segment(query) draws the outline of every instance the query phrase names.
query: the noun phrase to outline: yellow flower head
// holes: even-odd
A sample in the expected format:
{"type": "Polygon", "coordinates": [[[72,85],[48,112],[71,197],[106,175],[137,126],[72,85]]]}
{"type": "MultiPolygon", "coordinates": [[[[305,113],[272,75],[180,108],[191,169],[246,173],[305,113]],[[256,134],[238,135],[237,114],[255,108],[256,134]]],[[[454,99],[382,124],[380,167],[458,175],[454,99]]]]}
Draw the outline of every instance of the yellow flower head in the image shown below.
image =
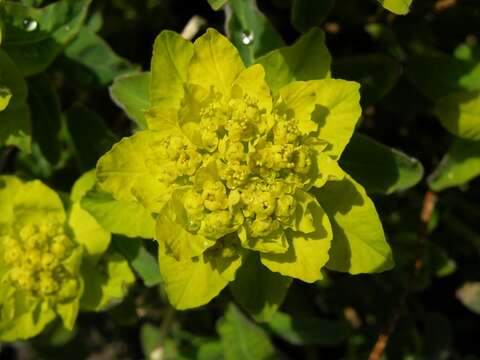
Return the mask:
{"type": "Polygon", "coordinates": [[[98,161],[97,179],[101,188],[120,201],[140,203],[156,217],[156,239],[159,243],[159,260],[167,294],[177,308],[194,307],[207,302],[233,279],[247,253],[257,253],[263,265],[273,272],[311,282],[321,278],[320,269],[327,263],[333,234],[331,220],[314,193],[332,183],[353,183],[337,162],[353,131],[360,114],[358,84],[342,80],[326,79],[303,81],[300,68],[296,77],[285,59],[293,62],[289,47],[275,52],[250,67],[245,67],[237,51],[229,41],[212,28],[192,44],[169,30],[161,33],[155,43],[150,92],[151,108],[145,113],[148,129],[123,140],[98,161]]]}

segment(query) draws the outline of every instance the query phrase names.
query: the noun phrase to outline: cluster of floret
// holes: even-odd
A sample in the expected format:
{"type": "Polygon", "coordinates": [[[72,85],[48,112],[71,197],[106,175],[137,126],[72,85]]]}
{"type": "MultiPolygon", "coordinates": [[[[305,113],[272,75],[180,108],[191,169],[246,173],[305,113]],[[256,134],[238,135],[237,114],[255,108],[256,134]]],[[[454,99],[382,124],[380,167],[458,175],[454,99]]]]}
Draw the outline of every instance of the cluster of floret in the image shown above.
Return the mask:
{"type": "Polygon", "coordinates": [[[77,295],[79,286],[77,274],[71,274],[64,263],[67,259],[76,245],[67,234],[62,224],[50,222],[45,222],[39,226],[30,224],[12,230],[5,242],[3,261],[9,268],[8,273],[4,276],[3,281],[8,282],[15,288],[23,291],[35,297],[39,297],[59,302],[67,301],[77,295]]]}
{"type": "Polygon", "coordinates": [[[211,239],[218,239],[225,235],[236,231],[244,224],[249,237],[258,238],[272,236],[282,227],[289,226],[296,210],[295,192],[308,185],[313,153],[309,147],[302,143],[303,139],[294,117],[288,112],[282,112],[278,106],[271,111],[258,105],[258,101],[245,94],[227,101],[220,96],[211,96],[210,101],[203,105],[195,125],[199,135],[193,139],[180,136],[174,136],[163,139],[155,146],[156,162],[162,165],[158,180],[169,186],[193,185],[184,195],[183,202],[187,218],[187,230],[193,233],[197,233],[211,239]]]}

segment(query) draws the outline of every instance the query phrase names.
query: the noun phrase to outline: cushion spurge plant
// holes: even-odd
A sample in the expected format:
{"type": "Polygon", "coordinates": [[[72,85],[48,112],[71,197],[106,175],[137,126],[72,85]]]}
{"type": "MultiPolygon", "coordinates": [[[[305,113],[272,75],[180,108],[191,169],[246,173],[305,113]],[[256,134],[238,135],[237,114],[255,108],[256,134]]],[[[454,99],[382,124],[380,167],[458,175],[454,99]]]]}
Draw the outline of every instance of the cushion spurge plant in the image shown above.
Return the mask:
{"type": "MultiPolygon", "coordinates": [[[[322,267],[354,273],[381,271],[392,267],[391,254],[374,206],[362,187],[340,168],[338,160],[350,138],[361,114],[358,83],[327,78],[299,82],[287,74],[275,76],[279,69],[289,69],[277,50],[251,66],[245,67],[235,47],[217,31],[210,29],[192,44],[173,32],[163,31],[155,42],[151,71],[150,109],[144,114],[149,128],[122,140],[100,159],[97,166],[97,180],[101,189],[111,193],[116,200],[141,203],[156,219],[156,239],[159,245],[159,266],[170,302],[178,309],[193,308],[207,303],[233,280],[240,266],[253,266],[248,257],[276,274],[309,282],[322,279],[322,267]]],[[[252,277],[250,287],[259,286],[252,277]]]]}

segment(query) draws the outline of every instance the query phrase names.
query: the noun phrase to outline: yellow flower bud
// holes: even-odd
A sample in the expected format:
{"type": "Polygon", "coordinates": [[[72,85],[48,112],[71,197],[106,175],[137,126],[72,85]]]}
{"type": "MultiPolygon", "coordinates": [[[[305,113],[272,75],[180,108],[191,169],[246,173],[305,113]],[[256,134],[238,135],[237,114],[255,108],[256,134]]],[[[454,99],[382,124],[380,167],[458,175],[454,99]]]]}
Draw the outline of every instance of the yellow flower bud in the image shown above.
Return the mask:
{"type": "Polygon", "coordinates": [[[65,301],[75,297],[77,295],[78,291],[78,281],[74,279],[69,279],[64,282],[63,282],[59,291],[58,295],[61,301],[65,301]]]}
{"type": "Polygon", "coordinates": [[[186,175],[190,176],[194,175],[197,169],[200,165],[202,160],[201,156],[195,147],[190,144],[187,148],[181,151],[176,162],[176,167],[179,175],[186,175]]]}
{"type": "Polygon", "coordinates": [[[50,249],[51,253],[57,257],[61,259],[66,255],[67,251],[67,247],[65,243],[55,242],[51,245],[50,249]]]}
{"type": "Polygon", "coordinates": [[[228,200],[225,187],[222,182],[218,181],[214,182],[212,181],[208,181],[204,184],[204,188],[202,193],[202,197],[204,201],[204,205],[207,209],[212,211],[220,209],[225,209],[228,205],[228,200]]]}
{"type": "Polygon", "coordinates": [[[275,210],[275,215],[280,218],[285,218],[285,219],[290,217],[294,214],[295,208],[295,200],[293,196],[286,194],[280,197],[277,202],[277,206],[275,210]]]}
{"type": "Polygon", "coordinates": [[[294,160],[295,167],[294,168],[295,172],[299,173],[300,174],[306,174],[310,170],[311,160],[307,149],[303,147],[301,147],[295,151],[294,160]]]}
{"type": "Polygon", "coordinates": [[[272,220],[272,218],[258,218],[254,220],[250,226],[250,230],[252,238],[253,237],[264,237],[270,235],[272,231],[276,230],[278,226],[277,227],[278,224],[272,220]]]}
{"type": "Polygon", "coordinates": [[[18,243],[15,239],[11,238],[8,238],[5,245],[5,252],[3,255],[4,260],[7,265],[14,265],[21,259],[22,255],[22,250],[18,243]]]}
{"type": "Polygon", "coordinates": [[[271,193],[267,192],[257,192],[254,197],[253,201],[252,206],[257,218],[264,219],[271,216],[274,213],[276,205],[276,199],[271,193]]]}
{"type": "Polygon", "coordinates": [[[184,148],[184,142],[182,138],[178,137],[173,137],[169,139],[168,144],[166,148],[167,155],[170,160],[175,160],[179,158],[180,153],[184,148]]]}
{"type": "Polygon", "coordinates": [[[194,217],[198,216],[202,214],[204,209],[202,196],[196,192],[192,190],[188,192],[183,200],[185,209],[186,209],[188,215],[194,217]]]}
{"type": "Polygon", "coordinates": [[[201,138],[203,146],[207,151],[212,152],[216,150],[218,145],[219,139],[216,132],[214,131],[202,131],[201,138]]]}
{"type": "Polygon", "coordinates": [[[44,296],[49,295],[51,295],[57,291],[58,291],[59,286],[58,282],[54,279],[50,273],[46,272],[42,272],[40,275],[39,288],[40,293],[44,296]]]}
{"type": "Polygon", "coordinates": [[[44,253],[41,258],[41,264],[43,269],[48,270],[52,270],[58,265],[58,261],[54,255],[50,253],[44,253]]]}
{"type": "Polygon", "coordinates": [[[42,257],[41,252],[35,249],[31,249],[26,252],[25,257],[25,261],[24,266],[31,271],[36,271],[40,269],[41,267],[42,261],[42,257]]]}
{"type": "Polygon", "coordinates": [[[38,229],[35,225],[27,224],[20,230],[20,236],[23,241],[27,240],[29,238],[37,233],[38,233],[38,229]]]}

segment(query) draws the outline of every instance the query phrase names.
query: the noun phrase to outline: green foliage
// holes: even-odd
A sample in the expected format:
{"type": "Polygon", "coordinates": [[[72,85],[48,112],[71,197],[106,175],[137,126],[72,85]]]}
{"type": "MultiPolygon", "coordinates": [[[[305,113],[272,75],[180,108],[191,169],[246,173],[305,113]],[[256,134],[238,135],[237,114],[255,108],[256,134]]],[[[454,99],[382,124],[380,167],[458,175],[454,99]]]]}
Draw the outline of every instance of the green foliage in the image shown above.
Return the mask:
{"type": "Polygon", "coordinates": [[[269,21],[258,9],[254,0],[231,0],[229,3],[231,11],[227,21],[227,28],[229,32],[231,40],[238,50],[244,63],[248,65],[255,63],[257,59],[268,52],[284,45],[283,40],[269,21]]]}
{"type": "Polygon", "coordinates": [[[377,142],[365,135],[355,134],[342,155],[341,162],[342,167],[358,181],[365,186],[367,192],[389,194],[407,189],[416,185],[423,178],[423,168],[420,162],[416,159],[410,157],[398,150],[386,146],[377,142]],[[381,177],[377,176],[379,172],[383,175],[381,177]]]}
{"type": "Polygon", "coordinates": [[[8,1],[3,2],[1,9],[2,18],[4,19],[6,36],[2,46],[11,57],[22,73],[28,76],[42,71],[53,62],[56,56],[62,51],[64,46],[79,32],[81,26],[85,19],[91,0],[63,0],[39,9],[30,6],[8,1]]]}
{"type": "Polygon", "coordinates": [[[240,312],[238,308],[231,304],[226,310],[225,317],[219,320],[217,327],[223,346],[225,359],[231,360],[242,359],[274,359],[276,355],[272,344],[263,330],[249,320],[240,312]]]}
{"type": "Polygon", "coordinates": [[[477,343],[470,341],[479,325],[480,187],[480,48],[478,44],[479,5],[475,1],[347,0],[210,0],[204,1],[55,0],[0,0],[0,357],[37,359],[88,358],[211,360],[232,359],[367,359],[382,329],[391,326],[382,360],[478,359],[477,343]]]}
{"type": "Polygon", "coordinates": [[[31,142],[31,134],[30,111],[27,105],[27,99],[28,89],[25,81],[12,59],[2,50],[0,50],[0,81],[1,85],[7,87],[8,91],[11,95],[8,106],[0,114],[0,144],[5,145],[14,145],[19,147],[26,152],[30,152],[31,142]]]}

